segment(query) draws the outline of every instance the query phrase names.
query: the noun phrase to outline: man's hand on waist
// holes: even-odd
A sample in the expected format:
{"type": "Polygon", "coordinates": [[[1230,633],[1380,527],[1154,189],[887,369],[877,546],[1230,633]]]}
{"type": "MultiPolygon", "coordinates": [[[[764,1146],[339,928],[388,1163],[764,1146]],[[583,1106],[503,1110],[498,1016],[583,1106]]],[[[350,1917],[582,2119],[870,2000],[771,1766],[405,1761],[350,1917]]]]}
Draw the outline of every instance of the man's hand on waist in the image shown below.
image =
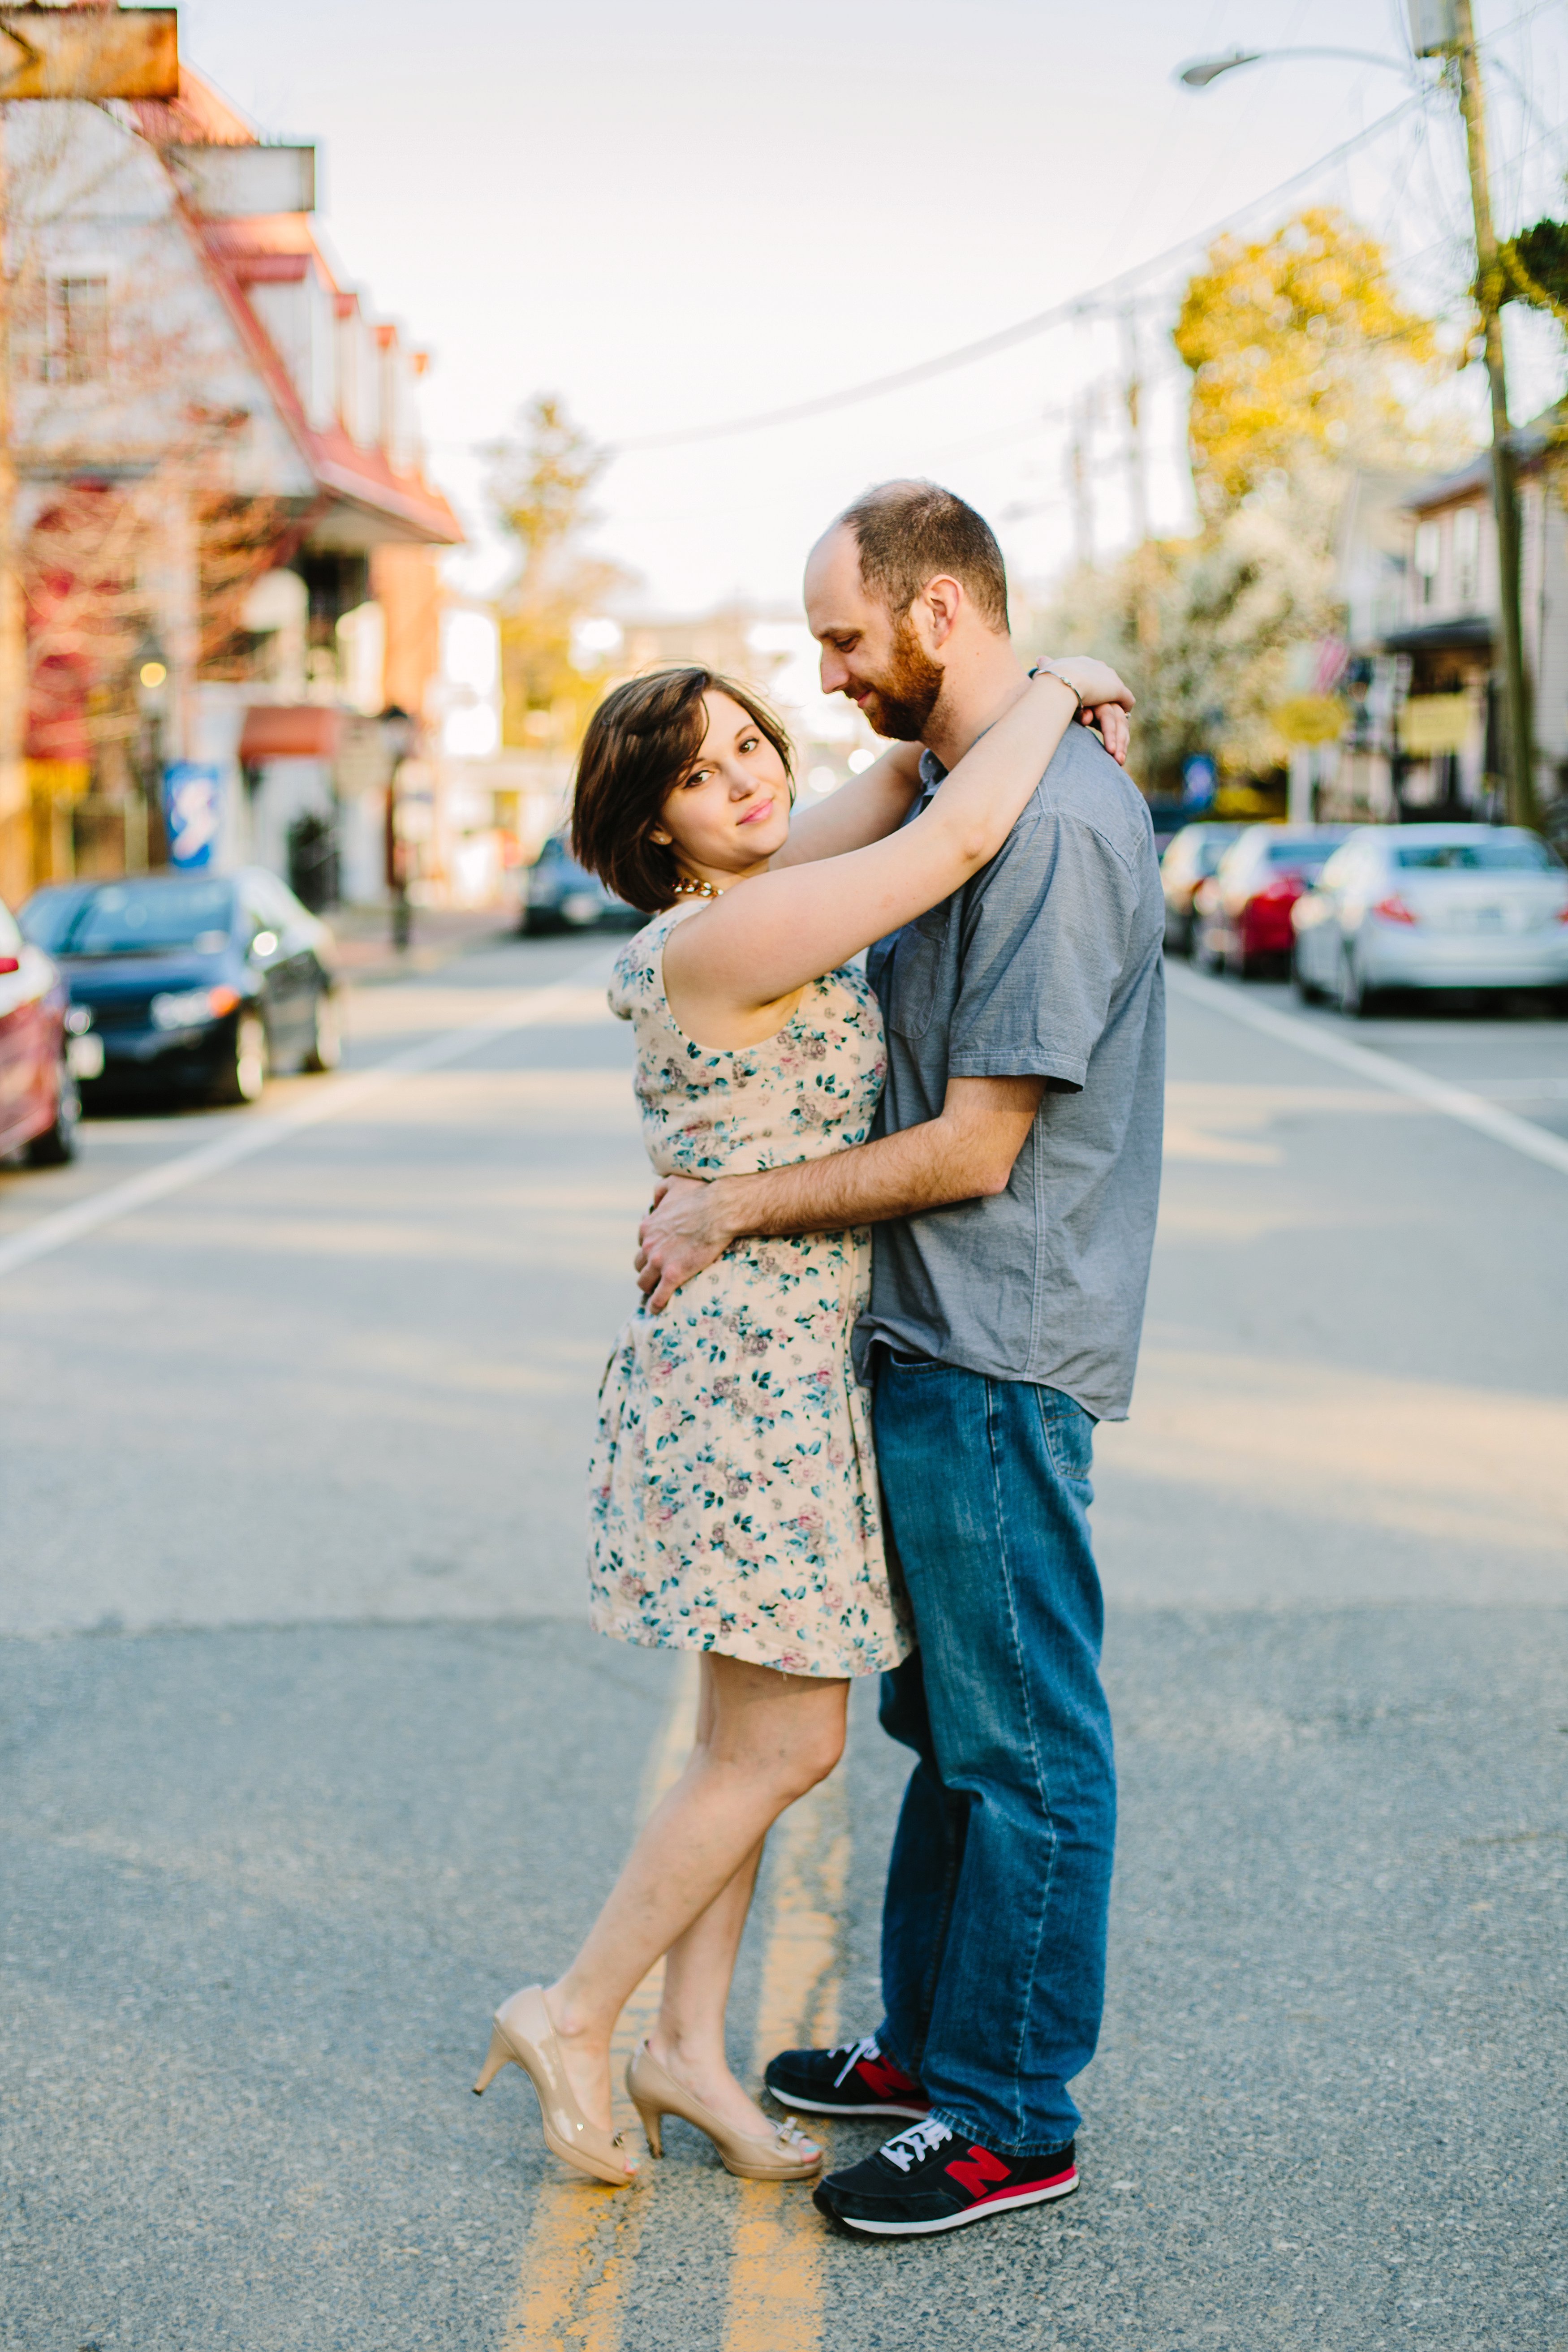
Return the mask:
{"type": "Polygon", "coordinates": [[[773,1170],[721,1177],[709,1183],[679,1177],[660,1179],[650,1212],[638,1229],[637,1280],[652,1312],[661,1312],[678,1287],[715,1260],[742,1234],[835,1232],[1004,1192],[1040,1104],[1046,1080],[1033,1076],[952,1078],[939,1117],[870,1142],[773,1170]]]}
{"type": "Polygon", "coordinates": [[[720,1257],[742,1228],[727,1224],[723,1212],[734,1180],[721,1179],[705,1182],[675,1175],[658,1180],[651,1209],[639,1226],[639,1246],[635,1262],[638,1283],[652,1313],[661,1312],[677,1288],[720,1257]]]}

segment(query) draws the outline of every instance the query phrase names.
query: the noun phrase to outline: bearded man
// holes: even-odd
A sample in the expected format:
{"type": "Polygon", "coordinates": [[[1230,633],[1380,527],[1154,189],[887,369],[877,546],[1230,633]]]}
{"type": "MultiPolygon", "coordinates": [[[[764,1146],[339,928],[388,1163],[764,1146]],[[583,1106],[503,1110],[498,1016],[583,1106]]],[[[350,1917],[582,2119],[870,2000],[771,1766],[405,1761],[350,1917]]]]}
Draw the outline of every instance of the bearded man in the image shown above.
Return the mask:
{"type": "MultiPolygon", "coordinates": [[[[907,2124],[873,2156],[821,2181],[816,2203],[849,2230],[879,2236],[939,2232],[1076,2189],[1078,2109],[1067,2086],[1093,2056],[1101,2016],[1116,1801],[1110,1720],[1098,1670],[1104,1613],[1089,1521],[1093,1426],[1129,1411],[1157,1208],[1163,1089],[1163,899],[1147,803],[1099,740],[1073,728],[1000,854],[952,898],[872,949],[867,967],[886,1022],[889,1069],[876,1136],[859,1148],[754,1175],[668,1183],[643,1227],[638,1276],[654,1309],[740,1236],[875,1225],[871,1305],[857,1333],[857,1364],[874,1385],[874,1422],[889,1540],[911,1603],[920,1648],[882,1683],[883,1727],[915,1753],[889,1864],[882,1925],[883,2022],[837,2050],[781,2053],[765,2070],[769,2090],[797,2112],[891,2116],[907,2124]]],[[[928,482],[889,482],[858,499],[811,551],[804,593],[826,691],[846,693],[881,736],[923,743],[921,806],[1026,681],[1009,635],[1005,566],[993,532],[963,500],[928,482]]]]}

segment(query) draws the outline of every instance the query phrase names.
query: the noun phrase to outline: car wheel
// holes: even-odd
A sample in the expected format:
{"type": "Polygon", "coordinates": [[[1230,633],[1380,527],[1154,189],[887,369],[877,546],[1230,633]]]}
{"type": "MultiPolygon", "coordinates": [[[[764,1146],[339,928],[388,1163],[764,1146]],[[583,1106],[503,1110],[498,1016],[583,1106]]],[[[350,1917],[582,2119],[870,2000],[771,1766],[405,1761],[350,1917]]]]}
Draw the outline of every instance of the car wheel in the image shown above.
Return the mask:
{"type": "Polygon", "coordinates": [[[1322,992],[1317,984],[1308,979],[1302,968],[1299,949],[1293,947],[1290,959],[1290,976],[1296,992],[1303,1003],[1310,1004],[1321,1002],[1322,992]]]}
{"type": "Polygon", "coordinates": [[[78,1084],[62,1056],[58,1068],[56,1114],[53,1125],[28,1143],[26,1157],[32,1166],[60,1166],[75,1160],[80,1115],[80,1100],[78,1084]]]}
{"type": "Polygon", "coordinates": [[[324,1073],[337,1069],[342,1058],[342,1039],[336,1003],[331,992],[323,989],[318,992],[313,1001],[313,1026],[311,1042],[303,1058],[302,1068],[308,1073],[324,1073]]]}
{"type": "Polygon", "coordinates": [[[262,1017],[253,1012],[242,1013],[235,1024],[231,1059],[226,1064],[215,1092],[220,1102],[237,1104],[256,1102],[262,1094],[269,1066],[269,1048],[262,1017]]]}

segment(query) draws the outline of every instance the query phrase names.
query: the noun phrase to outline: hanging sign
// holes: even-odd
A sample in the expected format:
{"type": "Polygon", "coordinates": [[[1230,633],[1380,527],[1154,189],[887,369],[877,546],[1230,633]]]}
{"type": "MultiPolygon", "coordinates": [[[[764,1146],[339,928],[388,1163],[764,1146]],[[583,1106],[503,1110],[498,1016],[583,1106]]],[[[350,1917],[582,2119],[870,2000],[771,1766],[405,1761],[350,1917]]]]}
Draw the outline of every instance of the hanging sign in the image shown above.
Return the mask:
{"type": "Polygon", "coordinates": [[[219,772],[216,767],[185,761],[171,764],[164,773],[164,814],[171,864],[177,869],[189,872],[211,866],[219,831],[219,772]]]}

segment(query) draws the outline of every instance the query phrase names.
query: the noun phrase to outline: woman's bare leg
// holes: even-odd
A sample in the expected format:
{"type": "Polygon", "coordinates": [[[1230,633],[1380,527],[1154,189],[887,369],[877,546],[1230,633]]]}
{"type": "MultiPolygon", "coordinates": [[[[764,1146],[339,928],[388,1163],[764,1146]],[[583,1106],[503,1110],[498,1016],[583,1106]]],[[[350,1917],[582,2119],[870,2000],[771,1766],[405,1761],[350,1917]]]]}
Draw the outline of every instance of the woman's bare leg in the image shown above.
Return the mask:
{"type": "Polygon", "coordinates": [[[703,1698],[697,1742],[680,1778],[645,1824],[613,1890],[577,1957],[545,1996],[573,2086],[588,2120],[607,2128],[610,2121],[609,2043],[620,2011],[656,1959],[681,1939],[751,1863],[742,1883],[719,1910],[712,1927],[677,1969],[678,1981],[695,1973],[713,1984],[726,1945],[731,1966],[762,1840],[779,1813],[832,1770],[843,1748],[847,1683],[787,1674],[710,1654],[703,1658],[703,1698]]]}
{"type": "Polygon", "coordinates": [[[658,2020],[648,2038],[652,2053],[677,2079],[736,2130],[759,2135],[771,2131],[776,2119],[767,2117],[741,2084],[731,2069],[726,2041],[726,2010],[732,1975],[763,1849],[761,1840],[717,1897],[668,1950],[658,2020]]]}

